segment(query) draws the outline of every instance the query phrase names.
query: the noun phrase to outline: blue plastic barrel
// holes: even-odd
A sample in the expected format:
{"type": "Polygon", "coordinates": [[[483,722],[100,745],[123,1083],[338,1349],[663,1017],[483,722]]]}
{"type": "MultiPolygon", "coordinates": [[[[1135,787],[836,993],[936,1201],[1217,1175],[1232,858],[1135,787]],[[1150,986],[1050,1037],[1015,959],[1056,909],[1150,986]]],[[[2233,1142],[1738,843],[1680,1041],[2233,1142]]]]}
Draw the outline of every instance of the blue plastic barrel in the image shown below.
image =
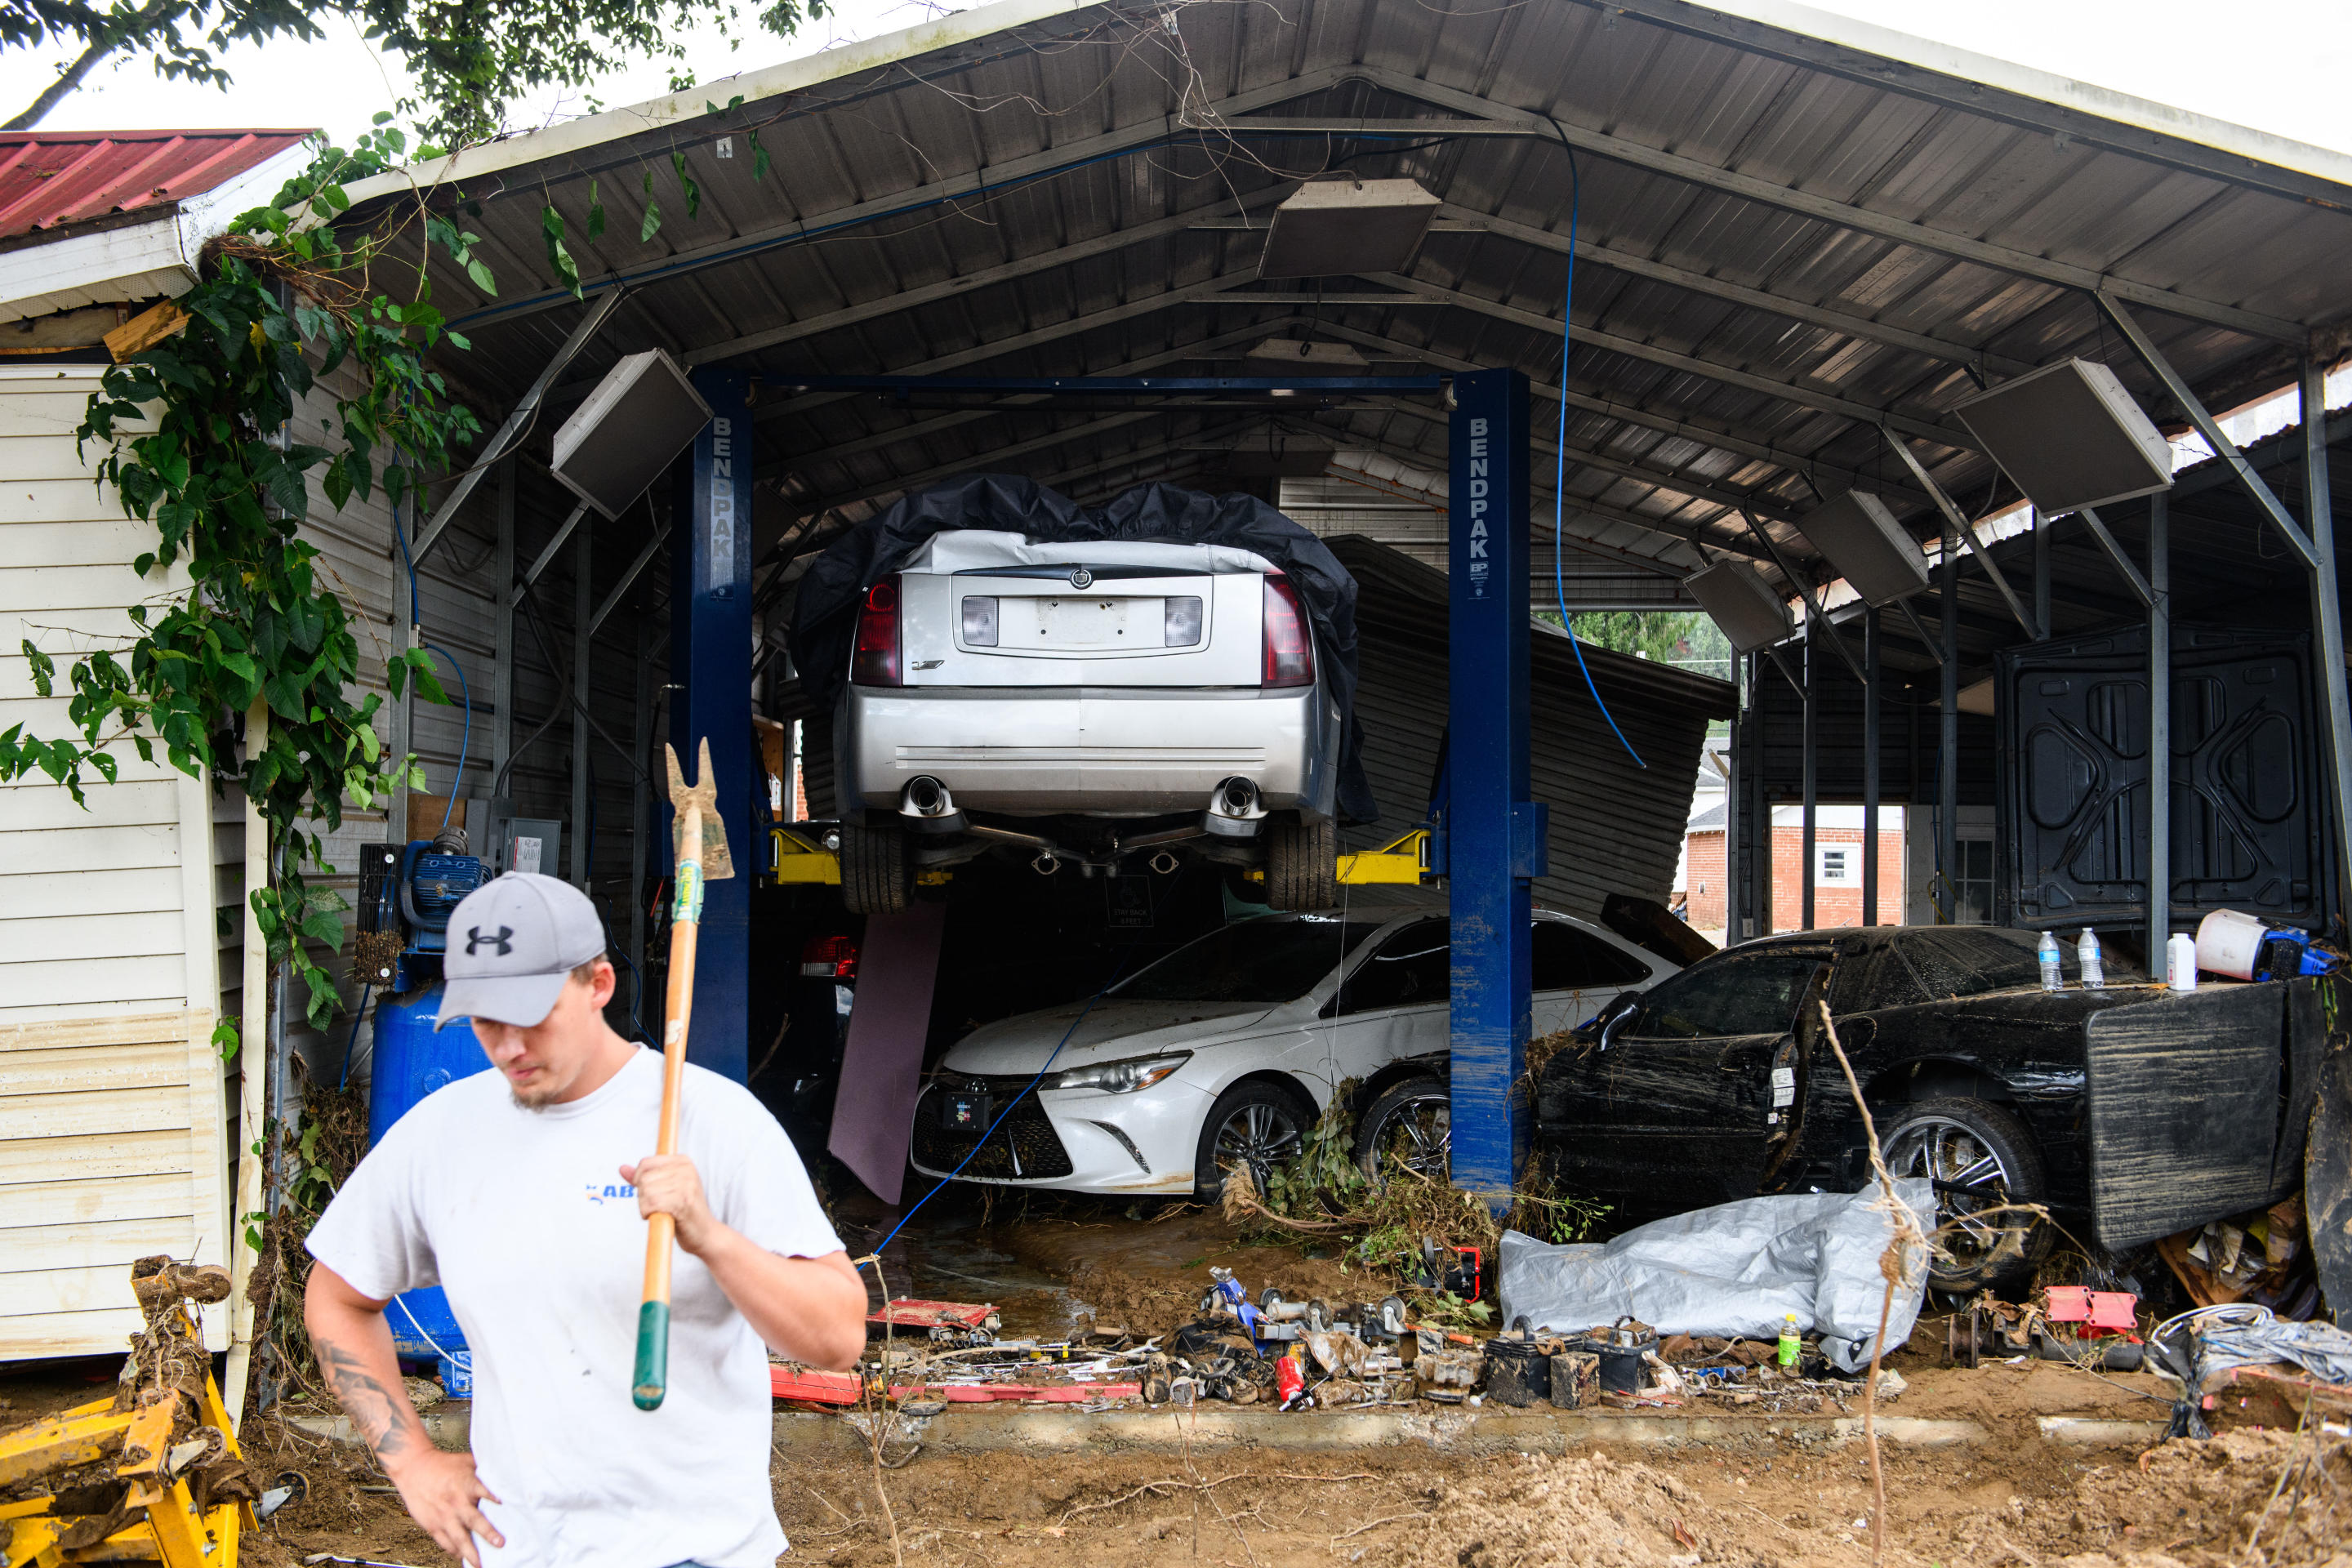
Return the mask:
{"type": "MultiPolygon", "coordinates": [[[[490,1069],[473,1029],[460,1022],[436,1035],[434,1031],[444,987],[436,984],[419,991],[383,1000],[375,1008],[369,1107],[371,1148],[399,1119],[428,1095],[456,1079],[490,1069]]],[[[442,1289],[436,1287],[408,1292],[394,1300],[384,1313],[398,1354],[404,1359],[443,1363],[467,1348],[442,1289]]]]}

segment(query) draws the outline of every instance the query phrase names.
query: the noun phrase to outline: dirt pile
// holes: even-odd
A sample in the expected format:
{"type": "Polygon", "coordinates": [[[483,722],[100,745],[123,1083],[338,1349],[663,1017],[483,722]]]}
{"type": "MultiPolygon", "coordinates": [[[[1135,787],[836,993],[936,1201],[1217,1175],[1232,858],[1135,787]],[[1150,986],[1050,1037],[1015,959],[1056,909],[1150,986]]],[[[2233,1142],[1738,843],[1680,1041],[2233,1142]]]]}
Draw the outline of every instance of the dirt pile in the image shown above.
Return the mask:
{"type": "Polygon", "coordinates": [[[1527,1461],[1517,1468],[1498,1467],[1493,1479],[1446,1486],[1430,1506],[1433,1518],[1404,1562],[1413,1568],[1694,1568],[1701,1563],[1754,1568],[1786,1559],[1757,1550],[1754,1527],[1709,1509],[1691,1486],[1643,1464],[1598,1456],[1527,1461]]]}
{"type": "MultiPolygon", "coordinates": [[[[2020,1540],[2067,1556],[2066,1568],[2164,1568],[2174,1563],[2199,1568],[2250,1563],[2276,1568],[2352,1568],[2352,1445],[2324,1434],[2252,1430],[2225,1433],[2208,1442],[2169,1442],[2132,1465],[2100,1466],[2075,1482],[2072,1509],[2051,1509],[2021,1522],[2020,1540]]],[[[1956,1547],[1974,1544],[1973,1521],[1962,1521],[1949,1537],[1956,1547]]]]}
{"type": "MultiPolygon", "coordinates": [[[[1980,1455],[1964,1479],[1954,1459],[1909,1451],[1896,1459],[1887,1560],[1897,1568],[1993,1568],[2004,1563],[2060,1568],[2352,1568],[2352,1445],[2328,1436],[2246,1430],[2200,1443],[2169,1443],[2134,1460],[2092,1465],[2055,1488],[2050,1451],[2022,1453],[2014,1466],[1980,1455]]],[[[1853,1563],[1868,1558],[1867,1491],[1848,1470],[1851,1453],[1795,1476],[1727,1488],[1703,1467],[1669,1470],[1604,1456],[1519,1459],[1454,1477],[1433,1492],[1400,1560],[1416,1568],[1673,1568],[1853,1563]]]]}

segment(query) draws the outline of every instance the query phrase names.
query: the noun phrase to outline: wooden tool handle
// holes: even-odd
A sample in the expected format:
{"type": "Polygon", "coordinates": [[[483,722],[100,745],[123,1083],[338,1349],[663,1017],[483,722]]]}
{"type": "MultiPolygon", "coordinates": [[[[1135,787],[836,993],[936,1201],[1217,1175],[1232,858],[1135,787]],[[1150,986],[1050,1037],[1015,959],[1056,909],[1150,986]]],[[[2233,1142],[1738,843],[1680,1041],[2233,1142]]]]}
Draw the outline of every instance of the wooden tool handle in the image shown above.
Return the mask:
{"type": "MultiPolygon", "coordinates": [[[[702,898],[702,811],[691,805],[682,812],[675,870],[677,891],[671,936],[664,1047],[664,1080],[656,1152],[664,1155],[676,1153],[702,898]]],[[[656,1410],[665,1399],[675,1220],[668,1214],[656,1214],[650,1220],[633,1383],[633,1401],[641,1410],[656,1410]]]]}

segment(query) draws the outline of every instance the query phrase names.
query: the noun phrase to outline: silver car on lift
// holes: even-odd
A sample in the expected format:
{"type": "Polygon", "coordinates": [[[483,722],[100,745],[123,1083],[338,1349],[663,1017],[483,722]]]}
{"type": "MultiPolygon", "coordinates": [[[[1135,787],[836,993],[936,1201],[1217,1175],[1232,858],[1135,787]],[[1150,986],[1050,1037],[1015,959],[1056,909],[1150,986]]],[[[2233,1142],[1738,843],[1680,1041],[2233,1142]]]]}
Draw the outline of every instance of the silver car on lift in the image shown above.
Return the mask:
{"type": "Polygon", "coordinates": [[[1092,876],[1139,858],[1165,873],[1189,854],[1262,870],[1275,908],[1321,909],[1335,903],[1335,806],[1343,714],[1319,670],[1310,622],[1295,587],[1271,562],[1241,548],[1150,541],[1034,544],[1013,531],[954,531],[937,534],[897,574],[870,586],[857,612],[848,686],[834,715],[834,752],[843,816],[842,887],[850,909],[873,914],[902,908],[912,876],[1010,845],[1045,874],[1069,864],[1092,876]]]}

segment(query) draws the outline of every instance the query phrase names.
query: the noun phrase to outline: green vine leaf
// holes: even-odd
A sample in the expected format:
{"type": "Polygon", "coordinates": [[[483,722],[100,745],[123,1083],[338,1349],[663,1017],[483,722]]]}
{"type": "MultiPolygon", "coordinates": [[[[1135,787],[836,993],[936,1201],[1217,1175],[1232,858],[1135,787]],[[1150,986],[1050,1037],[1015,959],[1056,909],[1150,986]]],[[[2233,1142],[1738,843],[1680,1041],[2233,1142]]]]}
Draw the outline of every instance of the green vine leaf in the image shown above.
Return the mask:
{"type": "Polygon", "coordinates": [[[672,157],[674,170],[683,188],[689,217],[698,216],[699,186],[688,174],[683,151],[673,151],[672,157]]]}
{"type": "MultiPolygon", "coordinates": [[[[243,792],[268,833],[271,879],[250,900],[270,961],[301,980],[311,1026],[324,1028],[337,1008],[336,980],[310,953],[344,937],[321,848],[351,804],[370,808],[398,784],[424,784],[415,758],[387,755],[373,726],[383,699],[363,689],[358,628],[300,529],[319,494],[334,510],[382,490],[395,501],[457,467],[483,427],[472,412],[452,401],[428,354],[443,343],[464,350],[419,277],[425,256],[413,250],[386,270],[410,280],[401,300],[371,286],[372,268],[404,234],[395,219],[377,230],[343,232],[316,221],[348,212],[347,183],[398,166],[409,143],[381,119],[347,151],[314,139],[311,162],[266,205],[238,216],[179,305],[184,329],[103,372],[75,435],[130,516],[155,531],[136,562],[142,574],[184,563],[190,591],[129,607],[129,647],[77,657],[60,681],[56,659],[26,639],[21,646],[35,690],[67,697],[67,732],[44,736],[19,721],[0,734],[0,782],[45,775],[86,806],[86,781],[117,782],[121,751],[243,792]],[[276,444],[320,377],[348,364],[352,370],[321,423],[331,442],[276,444]],[[238,729],[257,698],[269,707],[266,744],[238,729]]],[[[496,282],[455,216],[470,213],[463,199],[426,216],[422,246],[447,252],[486,295],[496,282]]],[[[433,701],[447,700],[421,651],[388,661],[387,679],[433,701]]],[[[239,1049],[236,1024],[224,1020],[213,1039],[225,1058],[239,1049]]],[[[561,216],[548,208],[550,254],[566,260],[561,216]]]]}
{"type": "Polygon", "coordinates": [[[761,144],[758,128],[748,131],[748,140],[753,154],[753,172],[755,181],[764,181],[771,165],[771,153],[761,144]]]}
{"type": "Polygon", "coordinates": [[[592,244],[600,239],[606,226],[606,216],[600,196],[598,181],[592,177],[586,225],[586,238],[592,244]]]}
{"type": "Polygon", "coordinates": [[[548,203],[542,208],[541,224],[550,263],[562,285],[576,297],[583,297],[581,279],[578,268],[564,242],[565,222],[552,203],[548,203]]]}

